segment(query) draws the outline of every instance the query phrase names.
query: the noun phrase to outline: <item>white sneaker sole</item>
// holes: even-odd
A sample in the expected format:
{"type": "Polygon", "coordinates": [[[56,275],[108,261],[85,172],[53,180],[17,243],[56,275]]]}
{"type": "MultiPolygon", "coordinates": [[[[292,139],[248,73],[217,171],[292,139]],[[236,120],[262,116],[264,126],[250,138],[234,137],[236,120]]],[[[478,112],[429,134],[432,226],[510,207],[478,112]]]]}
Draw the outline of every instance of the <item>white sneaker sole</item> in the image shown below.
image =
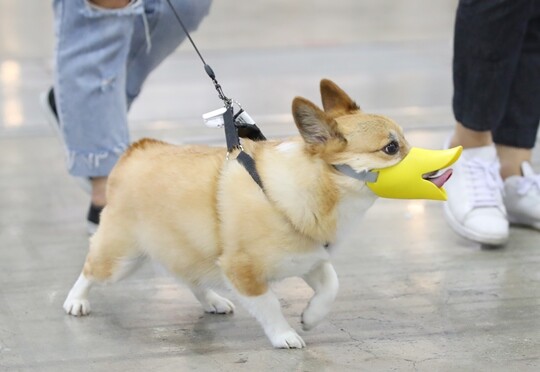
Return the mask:
{"type": "Polygon", "coordinates": [[[540,221],[535,221],[519,218],[513,217],[509,215],[508,218],[510,223],[513,225],[540,230],[540,221]]]}
{"type": "Polygon", "coordinates": [[[503,245],[507,243],[509,237],[508,235],[500,236],[489,235],[481,234],[477,232],[466,227],[457,221],[451,211],[447,204],[444,204],[444,213],[447,221],[450,226],[457,234],[466,238],[473,241],[477,242],[481,244],[497,246],[503,245]]]}

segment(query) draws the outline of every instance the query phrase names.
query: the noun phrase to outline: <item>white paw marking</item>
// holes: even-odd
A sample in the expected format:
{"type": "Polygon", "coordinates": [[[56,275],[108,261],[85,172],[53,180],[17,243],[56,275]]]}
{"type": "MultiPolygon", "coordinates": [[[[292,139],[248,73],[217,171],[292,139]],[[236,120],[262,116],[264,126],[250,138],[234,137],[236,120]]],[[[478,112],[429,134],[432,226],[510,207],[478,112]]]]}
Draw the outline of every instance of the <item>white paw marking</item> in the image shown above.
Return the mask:
{"type": "Polygon", "coordinates": [[[204,307],[205,312],[209,313],[220,314],[227,314],[235,312],[235,305],[229,300],[216,294],[217,293],[212,293],[212,295],[208,295],[207,302],[204,307]]]}
{"type": "Polygon", "coordinates": [[[63,307],[67,314],[75,316],[84,316],[90,314],[90,302],[86,299],[71,299],[69,296],[64,303],[63,307]]]}
{"type": "Polygon", "coordinates": [[[330,309],[322,308],[319,306],[313,306],[311,302],[306,308],[302,314],[301,319],[302,326],[303,330],[308,331],[312,329],[318,325],[325,317],[328,313],[330,309]]]}
{"type": "Polygon", "coordinates": [[[270,338],[272,345],[276,348],[293,349],[297,349],[304,348],[306,345],[302,338],[293,330],[288,331],[274,335],[270,338]]]}

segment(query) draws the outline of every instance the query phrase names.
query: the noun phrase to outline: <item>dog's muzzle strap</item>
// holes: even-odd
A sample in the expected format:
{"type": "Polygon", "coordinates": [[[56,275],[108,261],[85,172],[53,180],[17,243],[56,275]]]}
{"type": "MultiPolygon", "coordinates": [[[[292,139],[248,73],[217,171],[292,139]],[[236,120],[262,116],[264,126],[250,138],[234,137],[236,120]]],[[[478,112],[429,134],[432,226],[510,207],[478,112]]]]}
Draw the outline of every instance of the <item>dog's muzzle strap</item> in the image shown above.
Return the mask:
{"type": "Polygon", "coordinates": [[[354,178],[363,182],[369,182],[373,183],[377,181],[378,177],[378,173],[366,170],[359,172],[355,171],[353,168],[346,164],[339,164],[333,166],[342,173],[350,177],[354,178]]]}

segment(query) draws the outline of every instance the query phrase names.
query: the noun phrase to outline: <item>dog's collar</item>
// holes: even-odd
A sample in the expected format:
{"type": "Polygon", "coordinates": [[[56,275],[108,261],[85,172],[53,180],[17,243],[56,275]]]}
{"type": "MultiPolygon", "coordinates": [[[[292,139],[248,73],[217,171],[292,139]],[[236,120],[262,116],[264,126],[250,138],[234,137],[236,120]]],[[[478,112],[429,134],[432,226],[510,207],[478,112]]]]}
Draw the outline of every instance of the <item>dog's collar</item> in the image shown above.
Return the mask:
{"type": "Polygon", "coordinates": [[[354,178],[363,182],[369,182],[373,183],[377,181],[379,174],[378,172],[368,171],[370,170],[364,170],[360,172],[355,171],[352,167],[346,164],[338,164],[334,165],[335,169],[344,174],[350,177],[354,178]]]}

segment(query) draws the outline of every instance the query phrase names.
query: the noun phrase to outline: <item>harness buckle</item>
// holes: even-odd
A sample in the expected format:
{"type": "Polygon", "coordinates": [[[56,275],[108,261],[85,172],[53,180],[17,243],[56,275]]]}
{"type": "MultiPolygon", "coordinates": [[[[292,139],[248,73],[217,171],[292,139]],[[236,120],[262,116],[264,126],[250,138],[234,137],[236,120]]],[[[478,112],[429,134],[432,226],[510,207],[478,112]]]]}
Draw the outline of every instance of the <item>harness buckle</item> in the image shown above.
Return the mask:
{"type": "Polygon", "coordinates": [[[235,150],[236,149],[237,149],[243,152],[244,150],[243,146],[240,144],[234,148],[232,149],[234,150],[228,151],[227,150],[226,156],[226,160],[230,160],[230,156],[231,152],[235,150]]]}

